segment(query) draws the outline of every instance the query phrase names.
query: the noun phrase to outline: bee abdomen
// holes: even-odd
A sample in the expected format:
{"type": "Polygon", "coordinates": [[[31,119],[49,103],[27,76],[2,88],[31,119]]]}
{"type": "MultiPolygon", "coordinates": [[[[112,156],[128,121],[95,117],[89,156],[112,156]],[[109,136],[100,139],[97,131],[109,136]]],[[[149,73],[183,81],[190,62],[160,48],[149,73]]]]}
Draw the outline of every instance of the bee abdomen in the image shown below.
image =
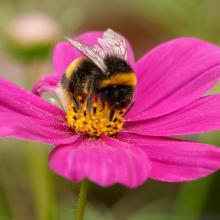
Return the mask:
{"type": "Polygon", "coordinates": [[[121,85],[126,86],[132,86],[132,87],[136,86],[137,80],[136,81],[136,76],[133,72],[129,72],[127,73],[118,73],[113,75],[107,79],[103,80],[100,81],[98,85],[98,89],[105,88],[105,87],[121,85]]]}

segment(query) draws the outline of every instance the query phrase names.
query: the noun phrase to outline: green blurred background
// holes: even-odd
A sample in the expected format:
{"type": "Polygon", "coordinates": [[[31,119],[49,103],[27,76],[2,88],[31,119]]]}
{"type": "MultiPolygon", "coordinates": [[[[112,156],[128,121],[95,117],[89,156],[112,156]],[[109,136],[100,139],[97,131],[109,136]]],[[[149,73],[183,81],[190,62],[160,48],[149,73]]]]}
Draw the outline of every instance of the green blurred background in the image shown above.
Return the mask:
{"type": "MultiPolygon", "coordinates": [[[[103,30],[111,28],[125,35],[131,42],[137,59],[148,50],[161,42],[180,36],[195,36],[215,43],[220,45],[220,0],[160,0],[112,1],[96,0],[92,1],[66,0],[10,0],[6,1],[0,0],[0,74],[6,78],[30,90],[32,85],[41,75],[53,72],[51,59],[52,47],[56,41],[60,40],[66,35],[73,35],[92,30],[103,30]]],[[[47,158],[52,146],[15,140],[1,140],[0,145],[0,220],[73,220],[79,188],[79,184],[69,182],[62,178],[57,176],[50,171],[47,164],[47,158]]],[[[86,213],[86,219],[97,220],[171,220],[216,220],[220,219],[220,172],[203,179],[189,183],[177,184],[162,183],[151,181],[136,189],[130,190],[118,185],[108,188],[100,188],[91,183],[86,213]]],[[[191,136],[187,138],[220,146],[219,131],[197,136],[191,136]]],[[[219,92],[220,87],[217,85],[212,91],[219,92]]]]}

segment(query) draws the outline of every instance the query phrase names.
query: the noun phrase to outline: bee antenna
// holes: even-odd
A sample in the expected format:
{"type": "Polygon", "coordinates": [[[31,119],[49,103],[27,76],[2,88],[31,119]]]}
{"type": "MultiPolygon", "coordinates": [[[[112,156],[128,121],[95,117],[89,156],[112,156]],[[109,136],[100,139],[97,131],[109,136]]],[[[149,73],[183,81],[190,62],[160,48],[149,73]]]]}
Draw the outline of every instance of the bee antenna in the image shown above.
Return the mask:
{"type": "Polygon", "coordinates": [[[135,102],[134,100],[124,114],[123,116],[124,118],[131,109],[134,105],[135,103],[135,102]]]}

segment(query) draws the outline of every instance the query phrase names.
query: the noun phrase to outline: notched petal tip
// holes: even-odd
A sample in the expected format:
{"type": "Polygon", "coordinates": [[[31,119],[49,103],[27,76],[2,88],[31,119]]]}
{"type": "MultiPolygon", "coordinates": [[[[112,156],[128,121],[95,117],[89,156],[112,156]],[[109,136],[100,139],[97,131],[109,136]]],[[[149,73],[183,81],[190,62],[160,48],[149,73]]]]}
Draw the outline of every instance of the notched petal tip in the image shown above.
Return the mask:
{"type": "Polygon", "coordinates": [[[203,177],[207,176],[219,170],[220,168],[220,148],[205,144],[169,138],[155,137],[151,137],[139,135],[127,134],[121,134],[119,137],[120,140],[124,140],[128,141],[132,143],[136,143],[136,146],[141,148],[146,154],[151,162],[151,167],[150,178],[158,181],[173,182],[182,182],[196,180],[203,177]]]}
{"type": "Polygon", "coordinates": [[[128,187],[129,188],[134,188],[142,184],[147,178],[149,174],[150,166],[149,160],[143,152],[139,149],[122,142],[105,137],[104,140],[96,140],[98,141],[82,139],[73,145],[56,147],[49,157],[49,163],[52,170],[62,176],[72,181],[77,182],[86,178],[99,185],[105,187],[118,183],[128,187]]]}

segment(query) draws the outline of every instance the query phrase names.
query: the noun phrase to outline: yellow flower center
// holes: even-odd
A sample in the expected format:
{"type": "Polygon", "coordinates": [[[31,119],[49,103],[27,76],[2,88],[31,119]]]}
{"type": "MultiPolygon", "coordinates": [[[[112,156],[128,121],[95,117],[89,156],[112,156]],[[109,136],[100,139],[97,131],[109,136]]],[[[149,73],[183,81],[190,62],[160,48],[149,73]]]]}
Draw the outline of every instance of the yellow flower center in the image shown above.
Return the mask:
{"type": "Polygon", "coordinates": [[[99,101],[93,101],[92,106],[90,112],[88,112],[87,107],[87,101],[82,100],[80,96],[79,98],[80,102],[80,106],[78,110],[76,108],[73,103],[70,103],[68,107],[67,115],[66,116],[68,125],[72,127],[76,132],[82,133],[92,137],[98,137],[102,135],[111,136],[117,133],[122,130],[124,119],[123,117],[125,110],[115,110],[115,111],[111,120],[110,119],[109,114],[110,116],[110,108],[106,105],[103,109],[103,107],[99,101]]]}

